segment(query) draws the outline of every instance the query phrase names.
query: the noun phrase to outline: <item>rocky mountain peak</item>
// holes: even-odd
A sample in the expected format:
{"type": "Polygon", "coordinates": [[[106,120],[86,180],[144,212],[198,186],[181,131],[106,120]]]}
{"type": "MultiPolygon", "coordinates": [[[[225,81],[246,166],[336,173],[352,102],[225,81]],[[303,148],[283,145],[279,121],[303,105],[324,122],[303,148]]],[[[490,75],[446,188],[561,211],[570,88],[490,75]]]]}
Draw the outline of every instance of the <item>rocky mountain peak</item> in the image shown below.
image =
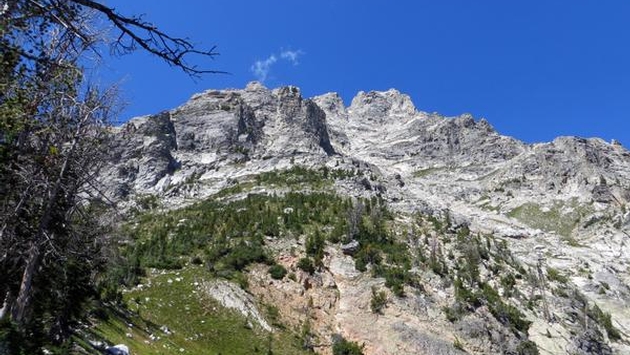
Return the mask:
{"type": "Polygon", "coordinates": [[[327,114],[327,118],[329,121],[337,117],[347,117],[347,111],[342,98],[338,93],[330,92],[332,93],[328,93],[314,97],[312,100],[327,114]]]}
{"type": "Polygon", "coordinates": [[[255,92],[258,91],[268,91],[269,89],[264,86],[261,82],[256,81],[252,81],[247,84],[245,88],[245,91],[255,92]]]}
{"type": "Polygon", "coordinates": [[[494,128],[485,118],[482,118],[478,121],[477,126],[478,128],[487,132],[496,132],[494,128]]]}
{"type": "Polygon", "coordinates": [[[416,113],[416,108],[408,95],[400,93],[397,89],[390,89],[384,92],[380,91],[360,92],[353,98],[348,111],[353,118],[378,122],[382,121],[386,117],[408,118],[413,117],[416,113]]]}
{"type": "Polygon", "coordinates": [[[452,120],[453,123],[461,127],[466,128],[471,128],[477,125],[476,124],[476,123],[472,115],[473,114],[465,113],[456,118],[452,120]]]}
{"type": "Polygon", "coordinates": [[[299,88],[295,86],[284,86],[273,90],[273,93],[278,96],[279,100],[288,99],[302,99],[301,92],[299,88]]]}

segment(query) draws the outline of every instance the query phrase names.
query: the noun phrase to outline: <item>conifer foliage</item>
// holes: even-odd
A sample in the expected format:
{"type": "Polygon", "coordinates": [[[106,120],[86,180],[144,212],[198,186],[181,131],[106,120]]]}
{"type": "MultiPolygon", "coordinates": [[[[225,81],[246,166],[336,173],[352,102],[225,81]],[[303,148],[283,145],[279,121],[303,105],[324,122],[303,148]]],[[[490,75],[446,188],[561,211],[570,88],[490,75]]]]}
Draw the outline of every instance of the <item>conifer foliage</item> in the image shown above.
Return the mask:
{"type": "Polygon", "coordinates": [[[85,0],[0,0],[0,353],[37,353],[43,343],[61,346],[70,333],[71,323],[81,311],[80,305],[94,295],[93,276],[102,264],[99,252],[103,233],[96,220],[100,207],[93,198],[98,194],[95,178],[107,143],[107,125],[110,120],[115,101],[114,90],[98,90],[90,85],[83,66],[98,55],[105,45],[110,45],[115,53],[125,53],[141,48],[192,75],[213,71],[201,69],[186,62],[191,53],[213,58],[216,52],[196,50],[187,40],[173,37],[137,16],[124,16],[97,1],[85,0]],[[113,33],[104,29],[111,25],[116,32],[113,42],[106,39],[113,33]]]}

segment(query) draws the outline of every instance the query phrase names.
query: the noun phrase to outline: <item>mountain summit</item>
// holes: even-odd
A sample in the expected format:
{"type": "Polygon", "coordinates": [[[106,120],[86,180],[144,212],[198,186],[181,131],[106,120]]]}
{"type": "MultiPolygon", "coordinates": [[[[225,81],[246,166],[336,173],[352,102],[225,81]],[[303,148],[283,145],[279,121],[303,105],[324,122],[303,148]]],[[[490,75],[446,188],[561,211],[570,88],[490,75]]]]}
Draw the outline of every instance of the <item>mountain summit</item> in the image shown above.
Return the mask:
{"type": "MultiPolygon", "coordinates": [[[[336,246],[330,241],[317,279],[301,275],[303,286],[269,281],[268,286],[252,286],[251,293],[267,302],[285,302],[288,308],[309,294],[315,304],[325,301],[330,310],[318,309],[320,319],[310,324],[321,339],[337,333],[364,345],[368,354],[457,354],[463,347],[470,353],[534,354],[532,346],[544,354],[595,354],[630,353],[626,338],[630,327],[630,209],[630,152],[620,145],[595,138],[560,137],[549,143],[527,144],[497,132],[488,121],[465,114],[453,118],[417,110],[410,97],[396,90],[359,92],[348,107],[335,92],[305,99],[293,85],[270,90],[255,81],[243,89],[207,90],[176,109],[133,119],[114,130],[111,159],[101,179],[108,194],[124,208],[137,208],[139,199],[153,195],[166,210],[175,210],[205,199],[216,199],[235,186],[240,188],[228,201],[243,199],[249,195],[281,196],[295,190],[294,185],[261,184],[263,174],[293,173],[298,168],[332,181],[325,192],[359,201],[377,199],[386,205],[392,216],[395,233],[411,254],[425,250],[444,259],[443,264],[409,263],[408,271],[422,280],[405,286],[406,296],[389,295],[389,306],[378,317],[365,310],[364,299],[380,284],[377,263],[372,259],[372,277],[352,268],[353,243],[336,246]],[[466,282],[463,258],[475,258],[476,276],[466,282]],[[527,327],[511,318],[520,313],[527,327]],[[434,223],[415,225],[416,218],[434,223]],[[474,291],[462,296],[466,285],[474,291]],[[467,248],[480,244],[474,253],[467,248]]],[[[269,237],[269,243],[290,261],[284,245],[269,237]]],[[[320,186],[299,185],[299,193],[315,192],[320,186]]],[[[286,319],[297,319],[290,309],[278,305],[286,319]]],[[[306,233],[294,237],[300,242],[291,248],[302,248],[306,233]]],[[[344,242],[363,243],[347,233],[344,242]]],[[[249,273],[254,280],[261,280],[255,268],[249,273]]],[[[290,214],[293,207],[287,205],[284,214],[290,214]]],[[[324,345],[318,352],[331,353],[324,345]]]]}

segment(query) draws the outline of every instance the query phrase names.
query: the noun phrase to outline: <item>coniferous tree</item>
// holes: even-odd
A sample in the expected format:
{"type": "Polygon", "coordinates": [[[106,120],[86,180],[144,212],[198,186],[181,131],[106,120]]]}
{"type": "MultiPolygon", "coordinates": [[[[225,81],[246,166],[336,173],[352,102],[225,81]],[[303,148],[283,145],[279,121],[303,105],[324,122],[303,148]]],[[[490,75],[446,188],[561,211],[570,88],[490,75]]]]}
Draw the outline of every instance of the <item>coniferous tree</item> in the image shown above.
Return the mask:
{"type": "MultiPolygon", "coordinates": [[[[115,99],[113,90],[99,91],[89,85],[82,64],[89,62],[89,57],[96,57],[104,45],[110,45],[115,53],[122,54],[141,48],[192,75],[216,71],[200,69],[186,60],[191,53],[213,58],[217,54],[213,49],[206,51],[197,50],[188,40],[171,36],[138,16],[124,16],[98,1],[86,0],[9,0],[0,2],[0,312],[1,334],[21,333],[26,340],[17,351],[35,352],[42,337],[54,342],[61,342],[68,334],[71,320],[75,317],[81,303],[94,293],[94,272],[98,270],[102,260],[99,253],[103,234],[96,220],[98,207],[94,200],[96,176],[107,143],[107,125],[112,115],[115,99]],[[115,29],[114,41],[108,41],[108,23],[115,29]]],[[[13,345],[0,338],[0,349],[14,349],[13,345]]]]}

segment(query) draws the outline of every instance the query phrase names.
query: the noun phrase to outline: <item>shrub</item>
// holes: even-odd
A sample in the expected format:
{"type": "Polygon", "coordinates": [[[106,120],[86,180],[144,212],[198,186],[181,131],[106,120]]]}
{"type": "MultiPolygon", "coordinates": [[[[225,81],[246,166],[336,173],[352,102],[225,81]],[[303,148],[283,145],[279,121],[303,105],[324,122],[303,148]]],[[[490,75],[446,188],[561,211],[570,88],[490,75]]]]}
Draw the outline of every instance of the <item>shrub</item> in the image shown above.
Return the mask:
{"type": "Polygon", "coordinates": [[[333,347],[333,355],[363,355],[363,346],[358,345],[356,342],[349,341],[343,338],[341,338],[334,342],[333,347]]]}
{"type": "Polygon", "coordinates": [[[375,276],[385,277],[385,286],[391,289],[394,294],[399,297],[405,297],[404,289],[404,285],[413,283],[412,278],[408,271],[402,268],[398,267],[390,267],[382,265],[376,265],[373,270],[375,276]]]}
{"type": "Polygon", "coordinates": [[[378,313],[380,314],[382,310],[386,307],[387,303],[387,295],[385,291],[377,291],[376,287],[372,286],[372,296],[370,304],[370,307],[373,313],[378,313]]]}
{"type": "Polygon", "coordinates": [[[19,331],[17,325],[11,322],[7,319],[0,321],[0,354],[19,354],[23,353],[24,339],[22,335],[19,331]]]}
{"type": "Polygon", "coordinates": [[[593,319],[605,329],[608,335],[611,340],[621,340],[621,335],[618,329],[616,329],[612,323],[611,315],[602,311],[597,305],[595,305],[588,310],[588,315],[593,319]]]}
{"type": "Polygon", "coordinates": [[[267,315],[269,320],[272,324],[273,325],[277,327],[282,328],[284,327],[282,323],[280,321],[280,313],[277,307],[273,305],[266,305],[267,315]]]}
{"type": "Polygon", "coordinates": [[[173,257],[160,257],[159,259],[146,261],[145,265],[152,268],[170,270],[178,270],[183,268],[183,264],[182,261],[173,257]]]}
{"type": "Polygon", "coordinates": [[[539,355],[539,352],[537,346],[534,342],[533,342],[529,340],[521,342],[517,347],[516,350],[518,355],[539,355]]]}
{"type": "Polygon", "coordinates": [[[364,259],[355,259],[355,269],[358,271],[365,272],[367,269],[367,265],[364,259]]]}
{"type": "Polygon", "coordinates": [[[497,320],[503,324],[509,326],[514,330],[526,333],[528,330],[531,323],[525,319],[523,314],[515,307],[504,302],[503,301],[497,291],[488,284],[482,284],[480,297],[483,298],[490,311],[497,320]]]}
{"type": "Polygon", "coordinates": [[[563,275],[556,269],[549,267],[547,269],[547,275],[548,279],[552,281],[556,281],[562,284],[564,284],[568,283],[568,278],[564,275],[563,275]]]}
{"type": "Polygon", "coordinates": [[[458,302],[456,302],[453,306],[447,307],[443,307],[442,310],[444,313],[448,321],[453,322],[455,322],[461,319],[468,311],[465,307],[465,306],[458,302]]]}
{"type": "Polygon", "coordinates": [[[323,249],[325,244],[325,239],[318,230],[315,233],[308,236],[306,242],[305,247],[307,255],[314,257],[322,253],[323,253],[323,249]]]}
{"type": "MultiPolygon", "coordinates": [[[[250,194],[246,198],[224,203],[212,198],[181,209],[162,212],[146,211],[136,216],[134,220],[124,226],[123,231],[129,239],[135,242],[123,247],[123,255],[127,258],[138,258],[138,268],[152,267],[173,269],[183,266],[180,260],[190,260],[195,264],[207,261],[209,270],[228,273],[242,270],[250,264],[270,261],[264,253],[264,235],[278,236],[286,231],[286,235],[301,235],[305,229],[314,231],[308,244],[308,252],[315,261],[315,267],[323,257],[323,248],[328,232],[324,233],[320,227],[324,225],[345,225],[344,211],[349,202],[338,196],[325,193],[301,193],[291,192],[281,196],[274,196],[250,194]],[[289,213],[283,211],[290,206],[293,212],[289,213]],[[194,257],[203,255],[203,259],[194,257]]],[[[321,176],[314,178],[309,169],[299,168],[285,173],[279,172],[267,174],[258,179],[261,182],[278,179],[284,184],[297,179],[299,183],[320,180],[321,176]]],[[[243,190],[246,183],[236,185],[239,189],[229,188],[221,191],[218,196],[228,196],[243,190]]]]}
{"type": "Polygon", "coordinates": [[[504,292],[505,293],[503,294],[510,298],[514,291],[514,287],[516,284],[516,280],[514,276],[512,274],[508,273],[508,274],[500,279],[500,283],[503,288],[504,292]]]}
{"type": "Polygon", "coordinates": [[[302,258],[298,261],[297,267],[306,272],[312,275],[315,271],[315,267],[313,262],[310,258],[306,257],[302,258]]]}
{"type": "Polygon", "coordinates": [[[429,266],[432,271],[437,275],[441,277],[445,277],[448,273],[448,269],[443,260],[438,260],[437,258],[433,257],[431,257],[429,262],[429,266]]]}
{"type": "MultiPolygon", "coordinates": [[[[361,261],[365,265],[371,264],[376,266],[382,262],[382,258],[381,253],[377,246],[373,245],[374,244],[369,244],[368,246],[362,247],[360,251],[356,254],[355,259],[361,261]]],[[[355,264],[356,266],[356,261],[355,264]]]]}
{"type": "Polygon", "coordinates": [[[238,285],[241,289],[246,290],[247,290],[249,286],[249,282],[246,275],[241,272],[232,272],[229,278],[230,279],[238,285]]]}
{"type": "Polygon", "coordinates": [[[461,303],[468,304],[475,308],[482,306],[479,297],[472,291],[466,288],[460,278],[457,278],[454,283],[455,293],[455,300],[461,303]]]}
{"type": "Polygon", "coordinates": [[[277,264],[275,264],[270,267],[269,268],[269,273],[273,279],[279,280],[283,279],[287,272],[286,268],[284,266],[277,264]]]}
{"type": "Polygon", "coordinates": [[[249,244],[241,242],[230,250],[230,252],[223,259],[224,265],[234,270],[240,271],[250,264],[256,262],[264,262],[268,260],[261,245],[249,244]]]}

